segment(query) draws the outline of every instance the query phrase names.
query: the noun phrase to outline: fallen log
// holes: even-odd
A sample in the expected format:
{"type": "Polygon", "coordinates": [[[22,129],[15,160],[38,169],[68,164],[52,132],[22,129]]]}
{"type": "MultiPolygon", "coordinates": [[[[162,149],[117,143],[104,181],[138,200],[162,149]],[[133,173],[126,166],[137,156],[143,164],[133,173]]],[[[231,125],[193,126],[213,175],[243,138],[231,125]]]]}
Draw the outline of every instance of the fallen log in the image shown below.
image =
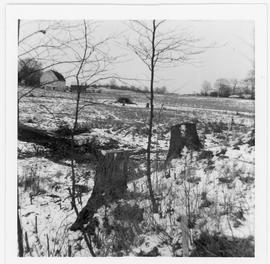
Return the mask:
{"type": "Polygon", "coordinates": [[[19,123],[18,126],[18,139],[22,141],[30,142],[39,144],[48,147],[58,142],[66,145],[69,146],[71,145],[71,140],[63,137],[58,136],[56,133],[51,132],[37,128],[32,127],[21,123],[19,123]]]}

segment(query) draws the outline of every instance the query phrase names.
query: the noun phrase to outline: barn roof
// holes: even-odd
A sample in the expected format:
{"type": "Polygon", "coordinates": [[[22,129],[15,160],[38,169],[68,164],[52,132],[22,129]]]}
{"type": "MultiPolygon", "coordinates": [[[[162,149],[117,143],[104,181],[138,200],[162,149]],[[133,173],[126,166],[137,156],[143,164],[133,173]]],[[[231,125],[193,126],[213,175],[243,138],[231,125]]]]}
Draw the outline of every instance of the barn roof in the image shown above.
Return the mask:
{"type": "Polygon", "coordinates": [[[65,81],[65,77],[64,79],[63,75],[56,71],[52,70],[51,70],[57,78],[59,81],[65,81]]]}

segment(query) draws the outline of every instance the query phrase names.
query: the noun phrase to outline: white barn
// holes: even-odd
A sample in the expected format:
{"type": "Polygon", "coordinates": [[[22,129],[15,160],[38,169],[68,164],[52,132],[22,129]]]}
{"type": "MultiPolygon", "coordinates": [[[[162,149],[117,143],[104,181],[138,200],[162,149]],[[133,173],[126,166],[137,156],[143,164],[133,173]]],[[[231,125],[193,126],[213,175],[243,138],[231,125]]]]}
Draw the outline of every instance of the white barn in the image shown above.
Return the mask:
{"type": "Polygon", "coordinates": [[[49,90],[57,90],[64,91],[66,86],[66,82],[64,77],[63,76],[63,75],[58,72],[53,70],[50,70],[43,73],[40,78],[40,84],[42,88],[49,90]]]}

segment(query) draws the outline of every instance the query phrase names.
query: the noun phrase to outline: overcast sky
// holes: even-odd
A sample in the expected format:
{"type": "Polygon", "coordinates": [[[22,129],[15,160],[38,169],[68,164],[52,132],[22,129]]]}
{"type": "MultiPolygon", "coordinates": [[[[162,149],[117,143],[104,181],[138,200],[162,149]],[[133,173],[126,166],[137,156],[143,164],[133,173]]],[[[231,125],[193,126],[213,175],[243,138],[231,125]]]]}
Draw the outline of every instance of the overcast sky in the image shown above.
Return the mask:
{"type": "MultiPolygon", "coordinates": [[[[206,48],[204,53],[196,56],[196,62],[191,64],[180,64],[175,67],[162,68],[158,70],[156,75],[157,81],[156,86],[166,86],[168,90],[182,94],[187,93],[200,92],[202,81],[207,80],[213,84],[217,78],[230,78],[244,79],[251,67],[251,63],[254,58],[254,23],[251,21],[180,21],[168,21],[164,23],[161,29],[163,33],[175,30],[175,35],[180,34],[183,32],[201,40],[196,44],[199,46],[209,46],[212,48],[206,48]]],[[[149,79],[149,70],[133,52],[127,48],[126,40],[136,38],[136,35],[129,29],[127,21],[99,21],[98,26],[93,34],[96,39],[101,39],[109,35],[117,36],[113,40],[109,45],[109,51],[113,56],[122,55],[121,63],[114,64],[112,68],[115,73],[126,78],[132,78],[149,79]]],[[[47,25],[56,21],[21,21],[20,39],[40,29],[46,28],[47,25]]],[[[47,36],[42,34],[36,34],[26,39],[19,47],[19,55],[31,47],[44,42],[47,36]]],[[[53,68],[63,74],[67,71],[66,66],[60,65],[53,68]]],[[[148,83],[138,82],[138,86],[143,86],[148,83]]],[[[67,84],[74,82],[74,79],[68,79],[67,84]]],[[[59,36],[59,30],[51,33],[59,36]]],[[[31,56],[35,56],[32,52],[31,56]]]]}

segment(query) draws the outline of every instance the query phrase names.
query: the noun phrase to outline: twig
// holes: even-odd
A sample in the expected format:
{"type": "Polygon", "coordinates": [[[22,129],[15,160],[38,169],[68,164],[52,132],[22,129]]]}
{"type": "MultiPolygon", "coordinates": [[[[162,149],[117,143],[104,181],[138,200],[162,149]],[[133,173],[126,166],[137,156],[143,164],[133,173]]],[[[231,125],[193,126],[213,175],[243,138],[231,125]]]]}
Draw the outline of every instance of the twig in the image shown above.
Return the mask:
{"type": "Polygon", "coordinates": [[[47,252],[49,258],[50,256],[50,250],[49,239],[48,234],[46,234],[47,242],[47,252]]]}
{"type": "Polygon", "coordinates": [[[34,233],[38,234],[37,221],[37,215],[35,215],[35,228],[34,233]]]}

